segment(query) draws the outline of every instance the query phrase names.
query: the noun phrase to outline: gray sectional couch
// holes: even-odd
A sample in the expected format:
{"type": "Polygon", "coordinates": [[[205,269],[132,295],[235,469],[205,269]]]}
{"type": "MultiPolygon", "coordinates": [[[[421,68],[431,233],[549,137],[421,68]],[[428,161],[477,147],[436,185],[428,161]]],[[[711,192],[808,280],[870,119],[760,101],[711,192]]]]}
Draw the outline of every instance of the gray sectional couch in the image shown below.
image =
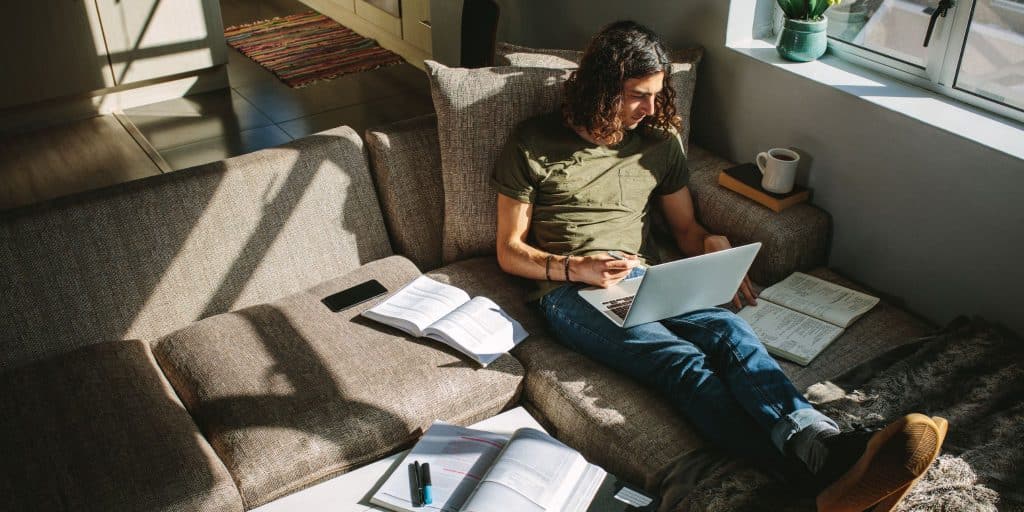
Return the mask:
{"type": "MultiPolygon", "coordinates": [[[[0,385],[0,510],[249,510],[409,446],[435,418],[466,425],[522,404],[559,438],[618,476],[664,496],[667,510],[686,492],[680,484],[702,442],[668,403],[632,381],[558,344],[548,335],[540,315],[524,302],[531,283],[502,273],[493,255],[494,195],[486,180],[494,155],[516,120],[552,107],[574,52],[556,52],[540,59],[512,46],[503,49],[507,61],[524,66],[461,71],[432,64],[431,81],[437,113],[358,134],[344,126],[248,155],[0,213],[0,385]],[[335,314],[319,303],[322,297],[373,277],[393,291],[422,273],[498,302],[532,334],[525,342],[484,369],[441,344],[410,337],[357,316],[377,301],[335,314]]],[[[770,285],[797,269],[857,287],[826,268],[830,229],[829,214],[807,203],[776,214],[716,185],[717,172],[731,163],[691,144],[687,153],[699,221],[737,244],[764,243],[750,274],[759,285],[770,285]]],[[[781,363],[799,388],[830,377],[931,329],[926,323],[883,301],[808,367],[781,363]]],[[[679,112],[688,113],[700,51],[687,51],[673,69],[679,112]]]]}
{"type": "MultiPolygon", "coordinates": [[[[366,132],[365,140],[345,126],[272,149],[0,214],[0,351],[0,510],[247,510],[409,446],[434,418],[468,424],[522,404],[559,437],[614,473],[660,493],[675,460],[700,446],[700,441],[667,403],[631,381],[559,345],[547,335],[541,317],[522,301],[530,284],[501,272],[492,255],[442,262],[444,204],[436,117],[429,116],[366,132]],[[333,314],[319,303],[320,297],[373,277],[392,290],[422,273],[493,299],[524,324],[532,336],[484,370],[437,343],[409,338],[356,316],[364,307],[333,314]]],[[[738,243],[758,240],[765,243],[752,277],[765,286],[798,269],[843,282],[825,268],[830,218],[809,203],[775,214],[715,185],[716,172],[730,162],[691,146],[692,188],[702,223],[738,243]]],[[[800,387],[834,375],[884,349],[926,331],[930,326],[883,302],[809,367],[783,364],[800,387]]]]}

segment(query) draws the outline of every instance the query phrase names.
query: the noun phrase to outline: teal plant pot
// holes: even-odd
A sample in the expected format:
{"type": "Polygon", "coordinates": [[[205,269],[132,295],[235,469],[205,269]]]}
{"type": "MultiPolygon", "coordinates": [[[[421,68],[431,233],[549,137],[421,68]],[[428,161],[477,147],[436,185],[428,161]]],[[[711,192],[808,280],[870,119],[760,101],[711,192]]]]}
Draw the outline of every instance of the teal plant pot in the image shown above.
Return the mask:
{"type": "Polygon", "coordinates": [[[784,58],[791,61],[804,62],[816,60],[825,53],[827,46],[827,20],[824,16],[821,21],[809,21],[789,19],[785,19],[783,28],[776,46],[778,53],[784,58]]]}

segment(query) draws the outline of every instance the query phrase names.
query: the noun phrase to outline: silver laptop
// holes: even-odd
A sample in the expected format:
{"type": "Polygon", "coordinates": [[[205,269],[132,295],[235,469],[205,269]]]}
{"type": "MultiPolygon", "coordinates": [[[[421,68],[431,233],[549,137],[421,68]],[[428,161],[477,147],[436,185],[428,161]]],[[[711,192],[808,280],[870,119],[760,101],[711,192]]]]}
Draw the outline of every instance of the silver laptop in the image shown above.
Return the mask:
{"type": "Polygon", "coordinates": [[[609,288],[586,288],[579,290],[578,294],[620,327],[630,327],[660,320],[696,310],[725,304],[733,298],[761,246],[759,242],[649,267],[643,276],[624,280],[609,288]]]}

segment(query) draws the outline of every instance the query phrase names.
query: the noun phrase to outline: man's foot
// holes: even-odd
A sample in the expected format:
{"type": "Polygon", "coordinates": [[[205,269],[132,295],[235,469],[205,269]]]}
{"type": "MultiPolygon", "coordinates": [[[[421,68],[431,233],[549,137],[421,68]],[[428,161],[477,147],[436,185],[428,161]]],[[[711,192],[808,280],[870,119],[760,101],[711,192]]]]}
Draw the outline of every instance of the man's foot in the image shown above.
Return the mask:
{"type": "MultiPolygon", "coordinates": [[[[890,495],[875,505],[872,512],[888,512],[895,509],[901,500],[924,474],[924,471],[923,473],[900,490],[890,495]]],[[[948,429],[948,423],[944,418],[938,417],[931,418],[939,429],[939,443],[940,447],[943,442],[948,429]]]]}
{"type": "Polygon", "coordinates": [[[829,449],[828,460],[818,476],[831,483],[816,497],[818,512],[858,512],[869,510],[880,512],[892,510],[937,457],[948,426],[946,420],[915,413],[904,417],[875,432],[862,430],[836,435],[824,440],[829,449]]]}

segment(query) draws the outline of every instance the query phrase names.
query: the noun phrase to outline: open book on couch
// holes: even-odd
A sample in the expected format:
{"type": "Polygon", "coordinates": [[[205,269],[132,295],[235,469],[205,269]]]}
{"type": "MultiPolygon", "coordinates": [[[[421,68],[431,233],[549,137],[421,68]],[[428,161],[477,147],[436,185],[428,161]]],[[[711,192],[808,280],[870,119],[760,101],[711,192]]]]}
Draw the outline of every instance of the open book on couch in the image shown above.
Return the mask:
{"type": "Polygon", "coordinates": [[[806,365],[845,331],[848,326],[878,304],[878,298],[796,271],[784,280],[762,291],[758,298],[758,306],[746,306],[738,315],[748,322],[771,354],[791,360],[802,365],[806,365]]]}
{"type": "Polygon", "coordinates": [[[466,292],[457,287],[442,283],[425,276],[420,276],[380,304],[362,313],[366,317],[402,330],[417,337],[426,337],[442,342],[463,353],[485,366],[526,338],[528,334],[519,322],[510,317],[496,303],[485,297],[470,298],[466,292]]]}
{"type": "Polygon", "coordinates": [[[580,512],[586,511],[605,478],[606,472],[599,467],[589,463],[576,451],[543,432],[533,428],[520,428],[509,438],[500,434],[435,422],[369,500],[373,504],[400,512],[438,511],[449,512],[543,512],[547,511],[580,512]],[[429,464],[433,496],[430,504],[413,503],[413,487],[407,467],[414,462],[429,464]]]}

